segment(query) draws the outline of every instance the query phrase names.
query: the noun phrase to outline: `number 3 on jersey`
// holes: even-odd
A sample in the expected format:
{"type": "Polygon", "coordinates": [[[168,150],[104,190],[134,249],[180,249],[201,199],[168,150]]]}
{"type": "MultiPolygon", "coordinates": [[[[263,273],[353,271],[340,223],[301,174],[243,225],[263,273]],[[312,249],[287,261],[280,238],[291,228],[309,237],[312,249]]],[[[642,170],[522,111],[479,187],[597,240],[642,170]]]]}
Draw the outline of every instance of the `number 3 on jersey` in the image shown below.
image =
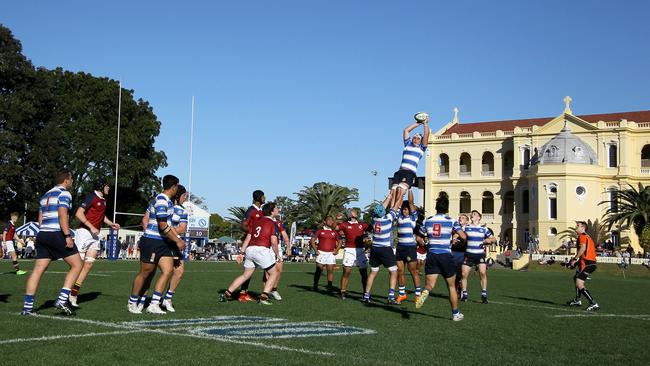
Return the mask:
{"type": "Polygon", "coordinates": [[[255,234],[253,235],[255,238],[259,237],[261,230],[261,226],[257,226],[255,229],[255,234]]]}
{"type": "Polygon", "coordinates": [[[437,223],[434,223],[431,228],[431,236],[435,238],[437,238],[441,237],[442,231],[442,225],[437,223]]]}

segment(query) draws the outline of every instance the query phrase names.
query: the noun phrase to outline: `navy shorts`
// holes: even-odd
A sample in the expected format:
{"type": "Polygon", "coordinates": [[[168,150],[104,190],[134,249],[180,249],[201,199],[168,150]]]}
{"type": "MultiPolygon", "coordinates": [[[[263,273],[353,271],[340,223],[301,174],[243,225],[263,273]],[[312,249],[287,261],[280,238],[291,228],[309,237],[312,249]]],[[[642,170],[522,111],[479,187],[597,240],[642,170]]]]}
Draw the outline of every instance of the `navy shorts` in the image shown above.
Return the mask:
{"type": "Polygon", "coordinates": [[[416,175],[413,171],[405,169],[401,169],[396,172],[395,172],[393,177],[392,180],[392,185],[397,185],[401,183],[405,183],[410,188],[415,184],[416,180],[416,175]]]}
{"type": "Polygon", "coordinates": [[[465,257],[464,260],[463,265],[471,267],[474,267],[480,264],[486,264],[485,254],[483,253],[480,254],[476,253],[465,253],[465,257]]]}
{"type": "Polygon", "coordinates": [[[382,247],[372,246],[370,251],[370,255],[369,262],[371,268],[377,268],[381,265],[387,268],[391,267],[396,266],[396,258],[392,248],[390,247],[382,247]]]}
{"type": "Polygon", "coordinates": [[[410,262],[417,262],[417,253],[416,246],[399,246],[398,244],[396,251],[396,260],[409,263],[410,262]]]}
{"type": "Polygon", "coordinates": [[[157,264],[162,257],[173,257],[173,253],[171,245],[163,240],[142,237],[141,242],[140,258],[140,262],[144,263],[157,264]]]}
{"type": "Polygon", "coordinates": [[[464,263],[465,257],[465,252],[457,251],[453,251],[452,249],[452,257],[453,255],[455,265],[459,267],[464,263]]]}
{"type": "Polygon", "coordinates": [[[66,248],[66,240],[62,231],[50,232],[40,231],[37,236],[35,244],[36,252],[35,259],[50,259],[55,260],[73,255],[78,254],[78,248],[73,244],[72,248],[66,248]]]}
{"type": "Polygon", "coordinates": [[[425,275],[441,274],[445,278],[450,278],[456,275],[456,267],[453,256],[450,253],[436,254],[429,252],[425,263],[425,275]]]}

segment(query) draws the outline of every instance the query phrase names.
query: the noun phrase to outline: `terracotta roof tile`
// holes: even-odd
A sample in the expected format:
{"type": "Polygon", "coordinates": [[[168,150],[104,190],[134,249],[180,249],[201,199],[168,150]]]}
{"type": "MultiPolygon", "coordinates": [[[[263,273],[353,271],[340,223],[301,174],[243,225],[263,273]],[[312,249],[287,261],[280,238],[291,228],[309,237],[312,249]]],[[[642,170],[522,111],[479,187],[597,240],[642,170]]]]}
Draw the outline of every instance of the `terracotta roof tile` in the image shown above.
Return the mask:
{"type": "MultiPolygon", "coordinates": [[[[542,118],[538,118],[514,120],[494,121],[489,122],[461,123],[453,126],[442,134],[449,135],[452,133],[462,134],[475,132],[494,132],[498,130],[507,131],[512,131],[516,127],[532,127],[533,125],[542,126],[556,117],[546,117],[542,118]]],[[[601,120],[607,122],[618,121],[622,119],[626,119],[630,121],[641,122],[650,122],[650,110],[645,111],[623,112],[617,113],[582,115],[576,116],[590,123],[595,123],[601,120]]]]}

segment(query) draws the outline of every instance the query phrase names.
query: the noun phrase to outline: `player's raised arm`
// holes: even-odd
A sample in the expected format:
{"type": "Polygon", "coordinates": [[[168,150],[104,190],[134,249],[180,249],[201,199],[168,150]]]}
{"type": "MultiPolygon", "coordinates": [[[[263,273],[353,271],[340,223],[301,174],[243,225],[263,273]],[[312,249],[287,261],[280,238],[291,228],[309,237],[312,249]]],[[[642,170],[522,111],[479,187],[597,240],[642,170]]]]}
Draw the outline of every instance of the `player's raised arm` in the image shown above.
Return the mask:
{"type": "Polygon", "coordinates": [[[403,140],[407,140],[409,138],[410,134],[410,132],[416,128],[421,124],[417,122],[406,127],[403,131],[403,140]]]}

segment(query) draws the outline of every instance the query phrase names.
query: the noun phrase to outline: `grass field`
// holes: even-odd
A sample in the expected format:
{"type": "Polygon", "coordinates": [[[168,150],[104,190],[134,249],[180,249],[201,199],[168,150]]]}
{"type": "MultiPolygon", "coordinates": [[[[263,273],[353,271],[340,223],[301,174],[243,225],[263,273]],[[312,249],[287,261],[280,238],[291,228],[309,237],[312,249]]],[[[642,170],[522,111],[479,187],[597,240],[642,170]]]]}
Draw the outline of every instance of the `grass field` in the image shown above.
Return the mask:
{"type": "MultiPolygon", "coordinates": [[[[470,278],[470,302],[460,304],[465,321],[452,323],[444,285],[440,279],[432,296],[421,309],[415,310],[412,295],[400,306],[386,306],[387,273],[383,268],[375,286],[374,304],[367,306],[359,302],[359,274],[352,272],[350,298],[344,302],[331,294],[310,292],[314,264],[287,264],[280,289],[284,300],[271,306],[239,302],[219,303],[217,294],[241,271],[234,263],[188,263],[184,280],[174,298],[177,313],[158,316],[148,314],[132,315],[125,309],[138,262],[97,263],[79,297],[80,309],[75,317],[60,317],[53,305],[67,268],[63,262],[54,263],[44,277],[38,292],[35,307],[40,315],[33,317],[20,317],[26,276],[18,277],[9,272],[11,263],[5,260],[0,265],[0,365],[123,364],[250,364],[283,365],[489,364],[648,364],[646,348],[650,332],[650,270],[636,265],[623,276],[616,266],[600,265],[588,286],[602,308],[597,314],[588,313],[583,309],[567,308],[563,304],[573,296],[572,272],[560,267],[532,267],[527,273],[498,269],[488,271],[490,304],[480,304],[477,275],[470,278]]],[[[250,289],[258,289],[261,284],[261,275],[256,274],[250,289]]],[[[32,262],[24,261],[21,267],[31,270],[32,262]]],[[[335,285],[341,276],[336,272],[335,285]]]]}

